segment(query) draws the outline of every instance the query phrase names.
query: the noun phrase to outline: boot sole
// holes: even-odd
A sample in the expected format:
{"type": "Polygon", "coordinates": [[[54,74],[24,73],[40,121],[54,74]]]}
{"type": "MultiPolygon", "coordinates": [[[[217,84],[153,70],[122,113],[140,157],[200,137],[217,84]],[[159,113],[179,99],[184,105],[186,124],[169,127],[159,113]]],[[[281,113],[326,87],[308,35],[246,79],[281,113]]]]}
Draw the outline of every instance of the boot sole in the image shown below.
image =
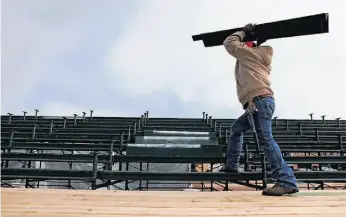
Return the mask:
{"type": "Polygon", "coordinates": [[[299,192],[299,190],[296,190],[282,194],[276,194],[266,193],[262,191],[262,195],[267,196],[281,196],[294,194],[299,192]]]}

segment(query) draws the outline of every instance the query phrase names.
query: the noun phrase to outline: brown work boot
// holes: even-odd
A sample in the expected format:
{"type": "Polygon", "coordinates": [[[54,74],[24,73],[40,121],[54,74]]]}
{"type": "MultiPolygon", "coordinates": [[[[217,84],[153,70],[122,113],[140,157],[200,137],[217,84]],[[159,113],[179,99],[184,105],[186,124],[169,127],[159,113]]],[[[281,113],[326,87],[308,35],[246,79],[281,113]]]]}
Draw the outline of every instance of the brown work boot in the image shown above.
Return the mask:
{"type": "Polygon", "coordinates": [[[219,172],[234,173],[238,173],[240,172],[236,169],[231,168],[227,166],[223,166],[219,171],[219,172]]]}
{"type": "Polygon", "coordinates": [[[281,186],[279,184],[275,184],[273,187],[265,189],[262,191],[262,195],[271,196],[281,196],[287,194],[293,194],[299,192],[299,189],[292,189],[281,186]]]}

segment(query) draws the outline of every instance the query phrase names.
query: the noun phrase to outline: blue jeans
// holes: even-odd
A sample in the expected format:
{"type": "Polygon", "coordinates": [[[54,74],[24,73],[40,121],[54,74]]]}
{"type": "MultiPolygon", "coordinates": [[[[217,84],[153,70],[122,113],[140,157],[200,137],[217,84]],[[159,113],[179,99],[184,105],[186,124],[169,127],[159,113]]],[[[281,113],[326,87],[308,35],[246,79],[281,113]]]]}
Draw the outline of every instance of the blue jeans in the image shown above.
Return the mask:
{"type": "MultiPolygon", "coordinates": [[[[280,148],[273,138],[272,131],[272,117],[275,110],[275,100],[271,97],[265,97],[255,102],[255,105],[258,111],[253,114],[254,121],[256,129],[260,147],[264,153],[267,161],[270,167],[272,174],[272,178],[276,180],[278,184],[285,187],[294,189],[298,188],[297,185],[297,181],[294,175],[293,171],[286,163],[283,158],[280,148]]],[[[244,114],[236,120],[233,124],[231,128],[231,135],[228,142],[227,161],[227,166],[234,169],[238,169],[239,165],[240,154],[242,150],[243,142],[243,133],[251,128],[247,118],[247,116],[244,112],[244,114]]]]}

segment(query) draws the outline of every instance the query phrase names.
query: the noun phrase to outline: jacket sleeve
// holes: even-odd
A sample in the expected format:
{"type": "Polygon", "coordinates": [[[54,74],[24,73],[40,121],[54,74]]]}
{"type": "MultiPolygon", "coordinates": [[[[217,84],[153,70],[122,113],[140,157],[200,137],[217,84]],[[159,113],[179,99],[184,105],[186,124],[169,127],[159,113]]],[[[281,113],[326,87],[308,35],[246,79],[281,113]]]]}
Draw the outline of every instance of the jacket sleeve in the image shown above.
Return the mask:
{"type": "Polygon", "coordinates": [[[242,41],[245,36],[245,35],[244,31],[238,31],[228,36],[223,43],[224,46],[228,53],[234,57],[238,60],[242,59],[245,55],[249,55],[249,54],[253,53],[252,49],[246,46],[242,41]]]}

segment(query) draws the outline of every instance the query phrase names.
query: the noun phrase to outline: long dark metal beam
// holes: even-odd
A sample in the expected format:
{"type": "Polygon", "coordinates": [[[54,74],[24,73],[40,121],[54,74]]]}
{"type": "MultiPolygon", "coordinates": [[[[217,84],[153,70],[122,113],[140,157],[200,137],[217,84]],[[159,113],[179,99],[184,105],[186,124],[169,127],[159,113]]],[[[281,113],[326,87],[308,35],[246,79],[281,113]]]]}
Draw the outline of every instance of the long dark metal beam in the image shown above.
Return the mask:
{"type": "MultiPolygon", "coordinates": [[[[253,180],[262,180],[262,172],[246,172],[235,174],[231,174],[216,172],[193,172],[181,173],[159,172],[131,172],[109,171],[99,171],[99,178],[103,180],[157,180],[192,181],[213,181],[222,180],[226,181],[253,180]]],[[[320,171],[308,172],[302,171],[298,171],[294,173],[299,181],[307,181],[311,180],[316,181],[322,181],[326,180],[333,181],[339,181],[343,180],[346,181],[346,171],[338,171],[328,172],[320,171]]]]}
{"type": "MultiPolygon", "coordinates": [[[[181,173],[159,172],[133,172],[111,171],[98,171],[97,178],[103,180],[153,180],[198,181],[228,181],[251,180],[262,180],[262,172],[246,172],[235,174],[231,174],[216,172],[193,172],[181,173]]],[[[22,179],[51,180],[77,180],[92,181],[94,176],[93,171],[59,170],[35,169],[1,168],[2,173],[1,180],[22,179]]],[[[296,171],[295,174],[299,181],[346,181],[346,171],[330,171],[332,172],[318,171],[309,172],[301,171],[296,171]]]]}
{"type": "MultiPolygon", "coordinates": [[[[58,143],[49,143],[29,142],[22,142],[24,143],[19,142],[21,143],[16,143],[12,146],[6,146],[2,145],[0,149],[24,149],[31,150],[29,149],[48,150],[66,150],[73,151],[71,150],[80,151],[108,151],[110,146],[110,142],[109,144],[105,143],[88,144],[62,143],[64,144],[58,143]]],[[[120,144],[114,144],[114,148],[120,148],[120,144]]]]}
{"type": "MultiPolygon", "coordinates": [[[[34,161],[55,162],[69,162],[88,163],[92,163],[94,159],[93,155],[89,154],[50,154],[44,153],[40,154],[34,153],[1,153],[1,160],[18,161],[22,160],[29,161],[34,161]]],[[[109,156],[107,155],[98,155],[98,162],[101,163],[107,163],[109,160],[109,156]]]]}
{"type": "MultiPolygon", "coordinates": [[[[206,157],[184,156],[172,156],[168,157],[164,156],[141,156],[120,155],[112,157],[115,162],[131,162],[154,163],[221,163],[225,162],[225,157],[206,157]]],[[[295,164],[293,163],[301,164],[305,163],[310,164],[319,164],[317,163],[324,164],[346,164],[346,156],[283,156],[287,163],[295,164]]],[[[250,158],[249,161],[260,162],[260,158],[250,158]]],[[[244,160],[242,157],[241,159],[242,163],[244,160]]]]}
{"type": "Polygon", "coordinates": [[[247,172],[235,174],[220,173],[194,172],[179,173],[161,172],[134,172],[112,171],[100,171],[99,178],[103,180],[155,180],[188,181],[213,181],[222,180],[226,181],[243,180],[262,180],[262,173],[258,172],[247,172]]]}
{"type": "MultiPolygon", "coordinates": [[[[115,139],[101,139],[103,138],[98,139],[94,139],[78,138],[60,138],[48,137],[48,136],[45,138],[36,138],[32,141],[39,142],[56,142],[81,143],[106,143],[115,142],[115,139]]],[[[18,137],[14,137],[14,142],[27,142],[28,140],[28,138],[24,137],[20,138],[18,137]]],[[[2,136],[1,140],[5,140],[10,138],[3,138],[2,136]]]]}
{"type": "MultiPolygon", "coordinates": [[[[273,39],[291,37],[324,33],[329,32],[329,18],[328,13],[323,13],[314,15],[296,18],[261,24],[258,24],[255,29],[255,35],[245,38],[244,41],[255,41],[259,38],[273,39]]],[[[205,47],[219,46],[222,45],[224,40],[231,34],[242,29],[242,27],[237,28],[195,35],[192,36],[193,41],[202,40],[205,47]]]]}
{"type": "Polygon", "coordinates": [[[49,180],[75,180],[92,181],[93,177],[93,171],[71,170],[54,170],[46,169],[16,168],[1,168],[1,180],[22,179],[26,179],[49,180]]]}
{"type": "MultiPolygon", "coordinates": [[[[346,156],[284,156],[285,161],[290,164],[346,164],[346,156]]],[[[257,162],[260,162],[260,158],[254,158],[256,159],[251,159],[257,162]]]]}
{"type": "MultiPolygon", "coordinates": [[[[221,163],[225,162],[225,157],[211,157],[203,156],[205,157],[187,156],[158,156],[120,155],[116,155],[112,157],[114,162],[131,162],[154,163],[221,163]]],[[[1,153],[1,160],[10,160],[14,161],[25,160],[37,161],[56,162],[93,162],[93,155],[85,154],[50,154],[44,153],[40,154],[36,153],[1,153]]],[[[346,156],[283,156],[287,163],[294,164],[346,164],[346,156]]],[[[104,163],[109,161],[109,155],[98,155],[98,162],[104,163]]],[[[248,162],[260,162],[260,158],[254,157],[256,158],[250,158],[248,162]]],[[[240,162],[244,162],[244,158],[242,157],[240,162]]]]}

